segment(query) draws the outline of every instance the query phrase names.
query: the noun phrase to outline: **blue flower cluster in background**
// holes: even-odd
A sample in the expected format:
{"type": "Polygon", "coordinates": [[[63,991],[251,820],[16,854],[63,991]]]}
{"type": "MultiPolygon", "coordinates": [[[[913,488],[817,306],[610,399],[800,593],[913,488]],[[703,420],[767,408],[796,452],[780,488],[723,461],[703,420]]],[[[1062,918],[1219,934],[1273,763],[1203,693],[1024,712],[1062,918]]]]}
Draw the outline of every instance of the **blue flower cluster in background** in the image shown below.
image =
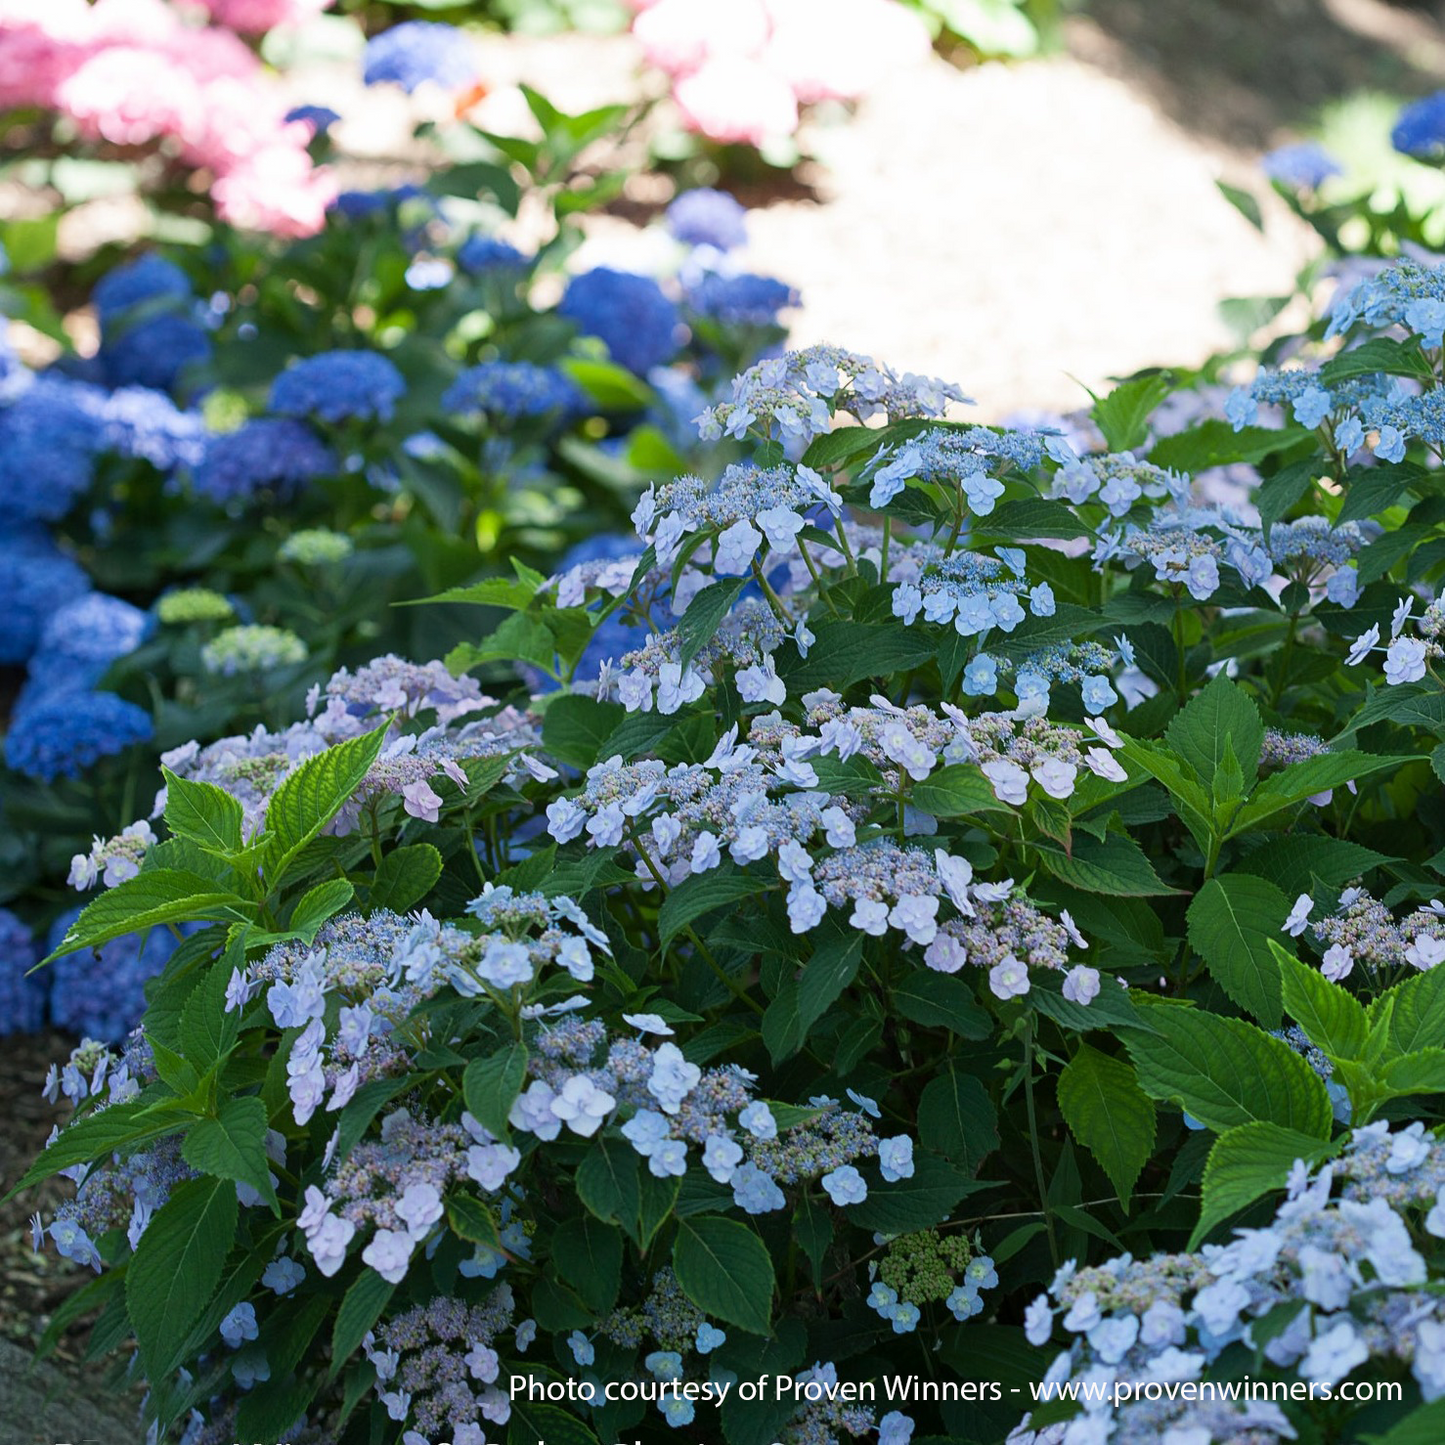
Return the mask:
{"type": "Polygon", "coordinates": [[[37,961],[39,953],[30,931],[16,915],[8,909],[0,908],[0,1035],[38,1032],[44,1025],[47,999],[47,983],[42,975],[31,975],[29,971],[37,961]]]}
{"type": "Polygon", "coordinates": [[[542,416],[551,413],[562,415],[583,407],[583,398],[574,383],[554,367],[543,367],[524,362],[496,362],[479,364],[463,371],[444,394],[442,404],[447,411],[462,415],[480,413],[499,419],[542,416]]]}
{"type": "Polygon", "coordinates": [[[1407,105],[1400,111],[1391,134],[1391,141],[1397,151],[1416,158],[1435,158],[1445,151],[1445,90],[1441,90],[1407,105]]]}
{"type": "Polygon", "coordinates": [[[664,219],[670,232],[680,241],[691,246],[709,246],[721,251],[728,251],[744,245],[747,239],[746,210],[732,195],[710,188],[698,188],[680,193],[667,208],[664,219]]]}
{"type": "Polygon", "coordinates": [[[581,334],[596,337],[605,342],[612,359],[640,376],[674,358],[680,345],[680,314],[656,280],[649,277],[599,266],[570,280],[558,313],[575,324],[581,334]]]}
{"type": "MultiPolygon", "coordinates": [[[[145,1008],[144,984],[162,971],[178,944],[170,930],[158,928],[117,938],[97,949],[70,954],[39,971],[30,972],[43,954],[38,940],[14,912],[0,907],[0,1036],[38,1032],[48,1024],[80,1036],[115,1044],[136,1026],[145,1008]]],[[[49,931],[45,951],[55,948],[80,912],[78,907],[59,917],[49,931]]]]}
{"type": "Polygon", "coordinates": [[[338,464],[332,452],[304,423],[288,418],[261,417],[246,422],[235,431],[214,436],[208,441],[202,458],[191,474],[196,490],[221,505],[247,497],[267,488],[284,495],[306,481],[335,472],[338,464]]]}
{"type": "Polygon", "coordinates": [[[211,337],[198,318],[198,307],[189,279],[179,267],[151,253],[108,273],[97,285],[92,298],[101,327],[101,346],[97,357],[105,383],[112,388],[138,386],[167,392],[174,389],[188,369],[201,368],[212,358],[211,337]]]}
{"type": "Polygon", "coordinates": [[[434,22],[412,21],[395,26],[376,35],[367,42],[363,58],[363,79],[367,86],[389,83],[397,84],[409,93],[429,83],[454,91],[476,82],[477,73],[464,36],[454,27],[434,22]]]}
{"type": "Polygon", "coordinates": [[[291,365],[276,378],[270,394],[270,410],[282,417],[315,418],[336,425],[350,420],[385,421],[393,417],[395,404],[406,392],[406,382],[393,362],[376,352],[364,350],[333,350],[310,356],[291,365]]]}

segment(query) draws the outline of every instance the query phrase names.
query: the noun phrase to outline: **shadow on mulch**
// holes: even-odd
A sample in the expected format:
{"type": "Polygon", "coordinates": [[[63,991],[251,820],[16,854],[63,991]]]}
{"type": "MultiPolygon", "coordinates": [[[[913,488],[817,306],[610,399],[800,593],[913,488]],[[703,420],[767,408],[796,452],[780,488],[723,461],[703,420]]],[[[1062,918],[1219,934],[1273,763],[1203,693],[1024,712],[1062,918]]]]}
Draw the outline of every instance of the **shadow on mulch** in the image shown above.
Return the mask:
{"type": "Polygon", "coordinates": [[[1411,98],[1445,86],[1445,4],[1435,0],[1088,0],[1083,14],[1068,23],[1069,48],[1079,57],[1138,84],[1176,123],[1234,146],[1260,150],[1279,142],[1282,133],[1308,126],[1323,105],[1359,91],[1382,91],[1411,98]]]}

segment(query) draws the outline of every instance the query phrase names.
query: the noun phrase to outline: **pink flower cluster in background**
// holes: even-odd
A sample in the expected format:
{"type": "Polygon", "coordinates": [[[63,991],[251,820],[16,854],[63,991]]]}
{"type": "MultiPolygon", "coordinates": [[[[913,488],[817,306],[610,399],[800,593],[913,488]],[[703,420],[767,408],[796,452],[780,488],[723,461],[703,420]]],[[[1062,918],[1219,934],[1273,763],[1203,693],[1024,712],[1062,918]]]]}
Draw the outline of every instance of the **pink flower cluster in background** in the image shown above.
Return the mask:
{"type": "Polygon", "coordinates": [[[730,0],[723,6],[712,0],[631,0],[638,12],[632,28],[648,62],[672,76],[674,98],[688,127],[720,142],[758,145],[769,139],[790,135],[798,128],[799,105],[824,99],[857,100],[893,67],[909,64],[928,50],[929,38],[919,17],[894,0],[730,0]]]}
{"type": "MultiPolygon", "coordinates": [[[[85,140],[120,146],[162,146],[184,165],[211,172],[211,195],[222,218],[236,225],[291,236],[319,231],[335,189],[325,171],[314,167],[306,148],[310,126],[285,122],[286,100],[251,49],[230,29],[193,23],[159,0],[0,0],[0,108],[41,107],[69,116],[85,140]]],[[[298,18],[324,7],[326,0],[208,0],[208,10],[257,28],[264,17],[298,18]]]]}
{"type": "Polygon", "coordinates": [[[284,25],[300,23],[329,8],[335,0],[194,0],[195,4],[207,11],[216,23],[244,33],[259,34],[284,25]]]}

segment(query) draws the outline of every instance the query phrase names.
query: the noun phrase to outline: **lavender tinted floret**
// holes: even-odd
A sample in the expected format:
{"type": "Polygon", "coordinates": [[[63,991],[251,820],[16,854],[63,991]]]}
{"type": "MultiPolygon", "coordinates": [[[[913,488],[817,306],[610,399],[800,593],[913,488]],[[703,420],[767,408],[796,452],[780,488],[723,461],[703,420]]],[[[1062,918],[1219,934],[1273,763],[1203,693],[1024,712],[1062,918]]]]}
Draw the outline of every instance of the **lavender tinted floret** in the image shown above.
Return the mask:
{"type": "Polygon", "coordinates": [[[720,251],[727,251],[746,244],[746,209],[728,193],[707,187],[700,187],[680,193],[667,207],[665,217],[667,228],[680,241],[691,246],[709,246],[720,251]]]}

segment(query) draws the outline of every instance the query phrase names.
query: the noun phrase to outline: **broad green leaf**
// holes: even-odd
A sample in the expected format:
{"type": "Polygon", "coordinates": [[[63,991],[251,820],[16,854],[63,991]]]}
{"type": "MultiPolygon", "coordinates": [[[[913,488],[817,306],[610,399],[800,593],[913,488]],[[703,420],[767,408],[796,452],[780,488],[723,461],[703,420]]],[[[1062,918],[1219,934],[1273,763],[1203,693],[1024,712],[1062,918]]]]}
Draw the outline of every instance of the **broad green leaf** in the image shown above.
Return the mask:
{"type": "Polygon", "coordinates": [[[148,1374],[154,1379],[164,1378],[176,1366],[191,1329],[207,1305],[220,1280],[235,1234],[238,1204],[234,1182],[228,1179],[204,1177],[179,1183],[145,1229],[127,1269],[126,1286],[127,1309],[148,1374]]]}
{"type": "Polygon", "coordinates": [[[630,1229],[634,1226],[639,1210],[639,1158],[631,1146],[619,1140],[603,1138],[596,1141],[577,1169],[575,1181],[579,1199],[592,1213],[605,1223],[618,1223],[630,1229]]]}
{"type": "Polygon", "coordinates": [[[759,878],[742,871],[728,861],[717,868],[686,878],[669,893],[659,912],[658,926],[661,945],[666,948],[678,934],[699,918],[715,909],[734,904],[744,898],[757,896],[768,886],[759,878]]]}
{"type": "Polygon", "coordinates": [[[255,917],[255,905],[235,894],[218,890],[214,881],[189,872],[169,869],[148,869],[115,887],[106,890],[89,903],[68,929],[60,945],[49,954],[46,962],[85,947],[95,947],[126,934],[142,932],[155,925],[186,921],[244,921],[255,917]]]}
{"type": "Polygon", "coordinates": [[[445,1202],[449,1226],[459,1237],[470,1242],[484,1244],[495,1249],[500,1249],[499,1231],[491,1210],[479,1200],[466,1195],[453,1195],[445,1202]]]}
{"type": "Polygon", "coordinates": [[[1236,861],[1234,870],[1267,879],[1276,885],[1291,899],[1311,889],[1315,877],[1330,887],[1340,887],[1392,859],[1362,845],[1323,834],[1291,833],[1271,838],[1236,861]]]}
{"type": "Polygon", "coordinates": [[[1257,1119],[1227,1130],[1215,1141],[1205,1168],[1200,1219],[1188,1246],[1194,1250],[1215,1226],[1265,1195],[1282,1189],[1296,1160],[1302,1159],[1311,1167],[1333,1154],[1334,1146],[1327,1140],[1257,1119]]]}
{"type": "Polygon", "coordinates": [[[1445,1047],[1445,967],[1439,967],[1411,976],[1371,1002],[1366,1013],[1370,1028],[1387,1012],[1389,1041],[1395,1051],[1405,1054],[1428,1048],[1445,1047]]]}
{"type": "Polygon", "coordinates": [[[1285,451],[1308,435],[1301,427],[1288,427],[1282,429],[1248,426],[1237,431],[1225,420],[1211,418],[1155,443],[1147,458],[1155,465],[1191,474],[1215,467],[1243,462],[1254,465],[1274,453],[1285,451]]]}
{"type": "Polygon", "coordinates": [[[1321,367],[1320,378],[1327,387],[1349,380],[1379,373],[1409,376],[1428,383],[1435,378],[1430,363],[1422,353],[1420,338],[1414,337],[1399,341],[1384,337],[1374,337],[1341,353],[1321,367]]]}
{"type": "Polygon", "coordinates": [[[616,363],[568,356],[561,361],[560,367],[603,409],[628,411],[642,409],[652,404],[655,398],[651,388],[631,372],[616,363]]]}
{"type": "Polygon", "coordinates": [[[896,1235],[931,1227],[947,1219],[960,1201],[980,1186],[935,1154],[915,1152],[915,1171],[911,1177],[890,1183],[871,1178],[868,1197],[862,1202],[848,1207],[846,1218],[863,1229],[896,1235]]]}
{"type": "Polygon", "coordinates": [[[685,670],[701,650],[713,637],[730,610],[748,579],[740,577],[714,582],[694,595],[677,629],[680,646],[679,663],[685,670]]]}
{"type": "Polygon", "coordinates": [[[908,627],[898,622],[875,626],[845,620],[821,619],[811,623],[815,638],[806,658],[789,665],[782,660],[791,647],[780,653],[779,671],[784,675],[790,696],[823,686],[842,688],[867,679],[885,678],[932,662],[938,644],[925,635],[925,629],[908,627]]]}
{"type": "Polygon", "coordinates": [[[1192,769],[1160,746],[1125,737],[1121,756],[1130,766],[1131,777],[1138,770],[1143,770],[1163,785],[1173,798],[1180,817],[1202,851],[1209,849],[1214,830],[1212,796],[1199,782],[1192,769]]]}
{"type": "Polygon", "coordinates": [[[973,991],[961,979],[926,968],[918,968],[892,990],[891,1003],[896,1012],[915,1023],[930,1027],[942,1027],[971,1041],[980,1041],[990,1037],[993,1029],[992,1019],[977,1004],[973,991]]]}
{"type": "Polygon", "coordinates": [[[527,1068],[528,1052],[524,1043],[511,1043],[485,1059],[474,1059],[468,1063],[463,1075],[463,1095],[468,1109],[479,1122],[495,1136],[502,1139],[509,1137],[509,1113],[521,1090],[527,1068]]]}
{"type": "Polygon", "coordinates": [[[1440,1399],[1417,1407],[1383,1433],[1362,1436],[1364,1445],[1438,1445],[1445,1436],[1445,1399],[1440,1399]]]}
{"type": "Polygon", "coordinates": [[[1071,855],[1052,842],[1041,842],[1036,846],[1048,870],[1061,881],[1089,892],[1129,897],[1166,895],[1175,892],[1159,878],[1148,858],[1131,836],[1109,832],[1102,840],[1082,834],[1075,837],[1071,855]]]}
{"type": "Polygon", "coordinates": [[[442,872],[443,860],[439,851],[430,843],[420,843],[394,849],[385,855],[377,869],[369,891],[369,904],[372,911],[386,909],[399,914],[410,913],[434,887],[442,872]]]}
{"type": "Polygon", "coordinates": [[[384,1280],[374,1269],[365,1268],[349,1287],[338,1309],[332,1333],[332,1358],[328,1378],[333,1379],[361,1348],[362,1340],[380,1318],[397,1287],[384,1280]]]}
{"type": "Polygon", "coordinates": [[[67,1125],[53,1142],[49,1144],[6,1195],[7,1199],[66,1168],[99,1159],[189,1127],[195,1119],[175,1110],[157,1113],[137,1101],[113,1104],[99,1112],[84,1116],[67,1125]]]}
{"type": "Polygon", "coordinates": [[[597,1437],[575,1414],[559,1406],[528,1400],[524,1392],[520,1392],[511,1400],[511,1411],[507,1427],[507,1445],[599,1445],[597,1437]]]}
{"type": "Polygon", "coordinates": [[[559,1224],[552,1238],[552,1258],[560,1277],[568,1281],[589,1307],[599,1316],[608,1312],[616,1302],[620,1286],[623,1254],[623,1236],[616,1227],[602,1222],[590,1214],[584,1214],[559,1224]]]}
{"type": "Polygon", "coordinates": [[[776,1287],[771,1256],[755,1232],[744,1224],[716,1216],[699,1216],[680,1219],[673,1251],[673,1264],[679,1285],[690,1300],[708,1315],[760,1336],[770,1334],[772,1298],[776,1287]]]}
{"type": "Polygon", "coordinates": [[[1291,806],[1350,782],[1355,782],[1380,771],[1395,770],[1416,759],[1411,757],[1371,755],[1353,751],[1323,753],[1288,766],[1261,782],[1232,822],[1228,836],[1242,833],[1291,806]]]}
{"type": "Polygon", "coordinates": [[[272,888],[278,886],[290,864],[307,844],[328,825],[360,785],[379,754],[386,738],[387,727],[383,725],[364,735],[341,743],[304,761],[278,786],[267,806],[266,824],[269,837],[263,856],[263,870],[272,888]]]}
{"type": "Polygon", "coordinates": [[[1228,874],[1207,880],[1190,905],[1187,916],[1188,941],[1208,966],[1211,974],[1234,1003],[1251,1013],[1268,1028],[1279,1027],[1281,1001],[1279,968],[1272,950],[1291,903],[1277,887],[1264,879],[1242,874],[1228,874]]]}
{"type": "Polygon", "coordinates": [[[974,764],[948,764],[934,771],[928,778],[914,783],[909,794],[910,800],[920,811],[942,818],[965,817],[981,812],[1012,812],[1009,806],[999,801],[992,786],[974,764]]]}
{"type": "Polygon", "coordinates": [[[1226,739],[1231,739],[1234,753],[1247,784],[1256,777],[1264,730],[1256,704],[1246,692],[1221,672],[1174,717],[1166,731],[1166,741],[1177,756],[1191,767],[1202,785],[1210,789],[1216,771],[1223,760],[1226,739]]]}
{"type": "Polygon", "coordinates": [[[210,851],[227,854],[239,851],[242,841],[243,812],[239,801],[214,784],[183,779],[162,766],[166,792],[165,821],[172,834],[189,840],[210,851]]]}
{"type": "Polygon", "coordinates": [[[1127,1213],[1132,1190],[1153,1149],[1156,1129],[1155,1103],[1142,1091],[1129,1064],[1084,1044],[1061,1072],[1057,1089],[1060,1108],[1075,1138],[1089,1150],[1111,1181],[1127,1213]]]}
{"type": "Polygon", "coordinates": [[[1431,1047],[1410,1052],[1385,1062],[1380,1071],[1380,1083],[1390,1096],[1401,1097],[1417,1094],[1436,1094],[1445,1092],[1445,1048],[1431,1047]]]}
{"type": "Polygon", "coordinates": [[[568,694],[551,700],[543,717],[542,742],[548,753],[573,767],[586,768],[608,754],[600,750],[603,744],[625,718],[626,712],[620,704],[603,702],[577,694],[568,694]]]}
{"type": "Polygon", "coordinates": [[[930,1149],[937,1151],[973,1175],[985,1157],[998,1147],[997,1115],[994,1106],[981,1082],[971,1075],[961,1074],[951,1068],[928,1083],[919,1099],[918,1114],[920,1137],[926,1140],[930,1149]]]}
{"type": "Polygon", "coordinates": [[[1362,1058],[1368,1031],[1366,1010],[1350,992],[1327,979],[1316,969],[1296,959],[1275,940],[1271,938],[1270,947],[1280,971],[1284,1009],[1301,1027],[1312,1043],[1329,1055],[1347,1059],[1362,1058]]]}
{"type": "Polygon", "coordinates": [[[288,926],[291,931],[299,934],[309,943],[323,924],[340,911],[353,899],[355,889],[347,879],[337,878],[326,880],[314,886],[298,901],[291,915],[288,926]]]}
{"type": "Polygon", "coordinates": [[[265,1147],[268,1124],[266,1109],[259,1097],[253,1095],[228,1098],[221,1105],[216,1117],[201,1119],[188,1131],[182,1143],[182,1156],[191,1167],[200,1173],[247,1183],[264,1198],[275,1200],[265,1147]]]}
{"type": "Polygon", "coordinates": [[[407,601],[399,605],[451,604],[460,603],[503,608],[510,611],[523,611],[528,607],[538,588],[528,579],[488,578],[466,586],[454,587],[429,597],[407,601]]]}
{"type": "Polygon", "coordinates": [[[1111,451],[1127,451],[1139,448],[1148,437],[1148,418],[1171,390],[1171,380],[1166,374],[1156,373],[1135,378],[1118,385],[1106,397],[1096,400],[1091,412],[1111,451]]]}
{"type": "Polygon", "coordinates": [[[824,939],[804,966],[797,984],[797,1008],[800,1024],[804,1034],[831,1006],[856,977],[862,958],[863,934],[850,930],[845,934],[824,939]]]}
{"type": "Polygon", "coordinates": [[[1124,1038],[1143,1090],[1157,1100],[1177,1100],[1187,1113],[1218,1133],[1257,1119],[1324,1140],[1330,1136],[1333,1114],[1325,1087],[1308,1063],[1283,1041],[1244,1021],[1180,1007],[1153,1006],[1147,1013],[1154,1033],[1129,1032],[1124,1038]]]}
{"type": "MultiPolygon", "coordinates": [[[[226,1011],[225,998],[232,970],[232,950],[228,949],[221,959],[210,966],[204,977],[190,992],[181,1014],[178,1041],[181,1053],[200,1069],[205,1070],[228,1054],[237,1038],[241,1013],[239,1009],[226,1011]]],[[[244,958],[244,952],[237,948],[235,955],[238,961],[244,958]]]]}
{"type": "Polygon", "coordinates": [[[791,975],[784,980],[775,996],[764,1012],[760,1027],[760,1032],[773,1064],[777,1065],[794,1054],[802,1047],[804,1032],[799,1009],[799,987],[797,978],[791,975]]]}

